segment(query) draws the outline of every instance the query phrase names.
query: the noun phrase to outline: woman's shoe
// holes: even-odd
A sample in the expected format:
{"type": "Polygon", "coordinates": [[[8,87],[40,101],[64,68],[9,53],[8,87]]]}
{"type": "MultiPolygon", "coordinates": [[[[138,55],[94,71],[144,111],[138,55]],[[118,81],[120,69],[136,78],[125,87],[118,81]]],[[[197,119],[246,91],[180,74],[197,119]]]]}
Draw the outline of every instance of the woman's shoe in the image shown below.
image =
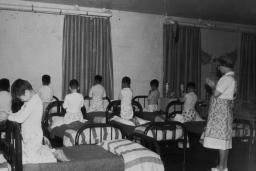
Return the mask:
{"type": "MultiPolygon", "coordinates": [[[[211,168],[211,171],[221,171],[217,168],[211,168]]],[[[223,171],[228,171],[228,168],[224,168],[226,169],[223,169],[223,171]]]]}

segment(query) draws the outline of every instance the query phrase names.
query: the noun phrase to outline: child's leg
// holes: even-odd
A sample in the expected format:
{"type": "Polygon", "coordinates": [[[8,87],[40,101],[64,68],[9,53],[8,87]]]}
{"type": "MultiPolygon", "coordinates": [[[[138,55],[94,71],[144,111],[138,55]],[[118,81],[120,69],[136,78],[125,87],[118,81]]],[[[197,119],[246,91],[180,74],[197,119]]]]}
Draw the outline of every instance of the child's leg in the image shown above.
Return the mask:
{"type": "Polygon", "coordinates": [[[64,117],[54,116],[56,117],[52,117],[52,124],[51,122],[50,127],[52,130],[55,126],[56,127],[60,126],[64,124],[64,117]]]}
{"type": "Polygon", "coordinates": [[[186,120],[186,116],[185,118],[183,114],[176,114],[176,116],[171,120],[176,121],[182,123],[189,121],[188,120],[187,118],[186,120]]]}
{"type": "Polygon", "coordinates": [[[121,118],[122,117],[117,116],[113,116],[111,119],[111,121],[115,121],[119,123],[120,123],[127,125],[134,126],[136,125],[130,120],[121,118]]]}
{"type": "Polygon", "coordinates": [[[137,118],[137,117],[133,117],[133,118],[129,120],[134,123],[135,126],[141,125],[140,124],[137,118]]]}

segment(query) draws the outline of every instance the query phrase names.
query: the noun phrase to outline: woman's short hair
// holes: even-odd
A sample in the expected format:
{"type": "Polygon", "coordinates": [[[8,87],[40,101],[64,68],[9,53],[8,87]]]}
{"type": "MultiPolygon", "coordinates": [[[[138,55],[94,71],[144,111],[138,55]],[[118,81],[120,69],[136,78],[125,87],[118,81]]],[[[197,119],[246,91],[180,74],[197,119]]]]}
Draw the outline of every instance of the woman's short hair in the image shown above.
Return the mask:
{"type": "Polygon", "coordinates": [[[234,62],[231,58],[230,60],[230,57],[224,56],[220,56],[222,57],[219,57],[217,61],[220,66],[228,67],[229,68],[233,68],[234,66],[234,62]]]}

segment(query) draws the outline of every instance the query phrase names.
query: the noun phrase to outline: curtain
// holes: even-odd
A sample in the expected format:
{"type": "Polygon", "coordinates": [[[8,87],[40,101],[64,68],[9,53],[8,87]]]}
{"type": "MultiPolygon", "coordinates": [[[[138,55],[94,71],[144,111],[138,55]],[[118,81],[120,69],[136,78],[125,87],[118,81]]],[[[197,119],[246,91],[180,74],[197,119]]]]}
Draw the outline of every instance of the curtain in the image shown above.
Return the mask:
{"type": "MultiPolygon", "coordinates": [[[[184,84],[186,86],[187,82],[191,81],[195,82],[197,90],[198,97],[200,97],[201,73],[201,63],[200,59],[201,51],[201,40],[200,29],[195,27],[182,26],[170,24],[164,24],[163,40],[164,50],[163,54],[164,56],[164,73],[163,84],[166,85],[168,82],[168,92],[174,92],[176,96],[180,96],[180,84],[184,84]]],[[[166,93],[166,87],[167,86],[163,86],[164,90],[162,91],[166,93]]]]}
{"type": "Polygon", "coordinates": [[[240,72],[239,79],[240,77],[239,82],[238,95],[240,100],[245,101],[256,101],[256,35],[246,33],[242,33],[241,43],[240,52],[240,63],[239,70],[240,68],[239,74],[240,72]]]}
{"type": "Polygon", "coordinates": [[[107,96],[111,98],[113,97],[113,65],[112,56],[111,35],[111,31],[110,22],[109,18],[92,17],[74,16],[70,16],[66,15],[64,19],[63,42],[63,86],[62,90],[63,98],[68,91],[69,80],[73,79],[77,79],[80,84],[80,92],[84,95],[88,95],[90,87],[93,85],[94,80],[94,76],[98,74],[103,76],[103,85],[106,90],[107,96]]]}

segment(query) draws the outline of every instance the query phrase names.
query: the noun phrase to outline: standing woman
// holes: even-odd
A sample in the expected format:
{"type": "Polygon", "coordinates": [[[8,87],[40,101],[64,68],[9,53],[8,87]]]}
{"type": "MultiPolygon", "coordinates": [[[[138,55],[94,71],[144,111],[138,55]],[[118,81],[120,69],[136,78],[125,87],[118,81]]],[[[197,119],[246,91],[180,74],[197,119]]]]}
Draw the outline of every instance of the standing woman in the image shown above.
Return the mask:
{"type": "Polygon", "coordinates": [[[203,146],[208,148],[215,149],[219,149],[219,163],[217,167],[210,170],[213,171],[228,171],[227,164],[229,149],[233,148],[232,147],[232,133],[233,111],[233,102],[234,96],[236,89],[236,82],[234,77],[234,73],[232,69],[234,65],[231,59],[225,56],[223,56],[218,59],[218,70],[221,72],[222,76],[219,80],[216,85],[212,80],[206,78],[206,83],[211,87],[213,94],[211,98],[210,103],[207,125],[204,134],[203,146]]]}

